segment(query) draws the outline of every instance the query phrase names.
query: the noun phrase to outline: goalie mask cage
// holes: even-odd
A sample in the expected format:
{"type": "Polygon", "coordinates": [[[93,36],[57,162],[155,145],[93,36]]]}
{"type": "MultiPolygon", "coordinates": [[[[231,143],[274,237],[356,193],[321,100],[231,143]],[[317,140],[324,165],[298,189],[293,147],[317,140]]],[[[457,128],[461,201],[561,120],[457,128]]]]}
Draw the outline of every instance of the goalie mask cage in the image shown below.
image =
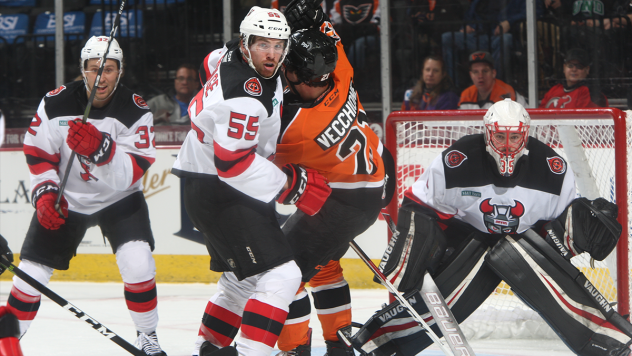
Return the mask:
{"type": "MultiPolygon", "coordinates": [[[[632,198],[630,181],[632,176],[629,158],[632,154],[632,110],[626,113],[614,108],[570,109],[560,110],[530,109],[531,123],[530,135],[547,144],[567,160],[573,169],[579,194],[590,199],[600,196],[618,204],[619,210],[618,220],[623,225],[623,232],[617,247],[613,253],[603,261],[595,261],[594,270],[590,266],[590,256],[585,253],[575,257],[571,260],[603,294],[611,302],[618,302],[616,307],[623,316],[629,314],[630,286],[630,275],[628,263],[630,257],[629,238],[631,234],[630,205],[632,198]]],[[[404,191],[411,186],[435,157],[461,137],[468,134],[483,133],[483,117],[487,110],[470,110],[466,111],[425,111],[393,112],[388,116],[385,127],[385,138],[386,146],[394,157],[396,169],[397,199],[393,199],[387,209],[393,218],[397,220],[397,210],[403,198],[404,191]]],[[[557,337],[541,318],[514,295],[505,283],[501,282],[494,293],[461,325],[468,338],[522,338],[553,339],[557,337]]]]}

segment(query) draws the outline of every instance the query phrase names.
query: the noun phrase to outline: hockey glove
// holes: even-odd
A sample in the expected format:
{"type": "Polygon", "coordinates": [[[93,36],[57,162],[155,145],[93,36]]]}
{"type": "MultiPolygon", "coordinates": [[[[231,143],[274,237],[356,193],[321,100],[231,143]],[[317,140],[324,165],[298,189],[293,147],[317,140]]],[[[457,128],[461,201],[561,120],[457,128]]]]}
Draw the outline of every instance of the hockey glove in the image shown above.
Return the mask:
{"type": "MultiPolygon", "coordinates": [[[[12,263],[14,261],[13,254],[9,247],[8,248],[8,243],[6,239],[0,235],[0,258],[4,257],[5,258],[10,262],[12,263]]],[[[1,264],[0,267],[0,276],[5,270],[5,269],[1,264]]],[[[1,262],[6,263],[4,260],[1,262]]]]}
{"type": "Polygon", "coordinates": [[[327,16],[325,15],[321,6],[322,0],[293,0],[286,8],[284,14],[293,33],[294,32],[301,29],[305,29],[314,28],[318,29],[323,22],[328,20],[327,16]]]}
{"type": "Polygon", "coordinates": [[[78,154],[89,158],[89,160],[99,166],[109,163],[114,155],[116,145],[109,134],[99,131],[95,126],[90,123],[82,123],[81,118],[68,122],[69,127],[68,135],[66,141],[69,147],[78,154]]]}
{"type": "Polygon", "coordinates": [[[280,203],[286,205],[293,204],[305,213],[312,216],[318,213],[331,193],[331,189],[327,184],[327,179],[313,169],[306,169],[298,165],[289,163],[282,167],[283,172],[287,175],[290,183],[288,188],[279,195],[276,200],[280,203]]]}
{"type": "Polygon", "coordinates": [[[557,219],[548,223],[544,227],[547,233],[546,240],[560,252],[567,259],[586,251],[596,260],[601,261],[607,257],[615,247],[621,234],[622,228],[616,219],[618,212],[618,206],[602,198],[596,199],[592,201],[585,198],[578,198],[573,201],[557,219]]]}
{"type": "Polygon", "coordinates": [[[55,202],[59,193],[59,188],[55,183],[48,181],[34,189],[32,199],[33,204],[37,211],[38,220],[43,227],[50,230],[57,230],[65,223],[65,219],[68,215],[68,203],[63,195],[60,201],[60,209],[64,216],[60,216],[59,212],[55,208],[55,202]]]}

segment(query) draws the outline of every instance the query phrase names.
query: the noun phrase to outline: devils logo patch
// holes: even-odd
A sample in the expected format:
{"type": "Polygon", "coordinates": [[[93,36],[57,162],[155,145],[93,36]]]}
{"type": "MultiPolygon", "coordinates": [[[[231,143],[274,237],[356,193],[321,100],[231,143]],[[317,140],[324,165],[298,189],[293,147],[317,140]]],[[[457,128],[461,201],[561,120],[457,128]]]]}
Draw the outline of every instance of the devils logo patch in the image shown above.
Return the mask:
{"type": "Polygon", "coordinates": [[[508,205],[494,204],[490,203],[491,197],[482,201],[479,207],[480,210],[483,214],[484,223],[489,233],[496,234],[512,234],[516,232],[520,224],[520,217],[524,214],[525,210],[524,206],[521,202],[514,200],[515,206],[508,205]]]}
{"type": "Polygon", "coordinates": [[[564,174],[566,170],[566,163],[561,157],[557,156],[554,156],[556,157],[547,158],[547,162],[551,171],[555,174],[564,174]]]}
{"type": "Polygon", "coordinates": [[[139,108],[144,109],[149,109],[148,105],[146,103],[142,97],[136,94],[133,94],[133,100],[134,102],[139,108]]]}
{"type": "Polygon", "coordinates": [[[67,88],[63,85],[62,86],[47,93],[46,96],[48,97],[52,97],[57,95],[67,88]]]}
{"type": "Polygon", "coordinates": [[[257,78],[254,77],[247,80],[244,85],[244,90],[249,94],[253,96],[260,96],[262,93],[262,88],[261,84],[257,78]]]}
{"type": "Polygon", "coordinates": [[[459,166],[466,160],[467,160],[467,156],[465,155],[461,152],[457,150],[452,150],[446,154],[444,158],[445,164],[447,167],[451,168],[455,168],[459,166]]]}

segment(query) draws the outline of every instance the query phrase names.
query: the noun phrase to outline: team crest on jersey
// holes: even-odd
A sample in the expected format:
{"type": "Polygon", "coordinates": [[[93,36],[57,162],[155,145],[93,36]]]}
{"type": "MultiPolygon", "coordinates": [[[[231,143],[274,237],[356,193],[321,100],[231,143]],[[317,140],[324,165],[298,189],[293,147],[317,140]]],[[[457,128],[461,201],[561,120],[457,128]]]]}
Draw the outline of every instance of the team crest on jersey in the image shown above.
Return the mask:
{"type": "Polygon", "coordinates": [[[555,174],[564,174],[566,170],[566,163],[561,157],[557,156],[554,156],[556,157],[547,158],[547,162],[551,171],[555,174]]]}
{"type": "Polygon", "coordinates": [[[480,210],[483,214],[484,223],[489,233],[496,234],[512,234],[516,232],[520,224],[520,217],[524,214],[525,210],[524,205],[520,202],[514,199],[514,206],[509,205],[495,204],[490,203],[491,197],[482,201],[479,207],[480,210]]]}
{"type": "Polygon", "coordinates": [[[52,97],[57,95],[67,88],[63,85],[62,86],[47,93],[46,96],[48,97],[52,97]]]}
{"type": "Polygon", "coordinates": [[[133,100],[134,102],[139,108],[144,109],[149,109],[149,108],[144,99],[140,96],[136,94],[133,94],[133,100]]]}
{"type": "Polygon", "coordinates": [[[467,156],[465,155],[461,152],[457,150],[452,150],[446,154],[444,159],[445,161],[445,165],[450,168],[455,168],[459,166],[466,160],[467,160],[467,156]]]}
{"type": "Polygon", "coordinates": [[[249,94],[253,96],[260,96],[262,93],[262,86],[258,79],[254,77],[252,77],[245,82],[244,86],[244,90],[249,94]]]}

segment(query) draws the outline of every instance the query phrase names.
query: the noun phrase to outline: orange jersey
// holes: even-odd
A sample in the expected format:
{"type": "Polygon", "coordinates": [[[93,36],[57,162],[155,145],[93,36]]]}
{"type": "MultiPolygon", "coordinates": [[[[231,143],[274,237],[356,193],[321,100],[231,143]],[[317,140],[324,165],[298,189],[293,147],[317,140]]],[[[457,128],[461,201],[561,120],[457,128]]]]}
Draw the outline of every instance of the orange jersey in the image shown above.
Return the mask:
{"type": "Polygon", "coordinates": [[[303,106],[296,111],[296,106],[285,104],[282,119],[284,129],[280,137],[274,162],[280,167],[288,163],[300,164],[305,167],[315,169],[328,179],[331,187],[345,189],[379,187],[383,186],[385,173],[381,157],[383,146],[379,139],[369,126],[366,115],[353,84],[353,70],[345,54],[338,37],[328,22],[323,27],[330,31],[323,31],[337,40],[338,61],[333,74],[333,85],[323,96],[307,107],[303,106]]]}

